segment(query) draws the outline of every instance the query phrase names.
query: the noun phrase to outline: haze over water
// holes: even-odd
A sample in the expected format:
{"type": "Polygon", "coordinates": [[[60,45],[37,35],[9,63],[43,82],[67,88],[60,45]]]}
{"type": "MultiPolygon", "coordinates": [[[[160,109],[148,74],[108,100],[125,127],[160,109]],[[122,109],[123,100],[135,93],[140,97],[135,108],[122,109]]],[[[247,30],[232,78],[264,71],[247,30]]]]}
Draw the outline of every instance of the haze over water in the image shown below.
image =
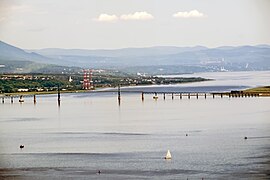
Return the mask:
{"type": "MultiPolygon", "coordinates": [[[[190,98],[184,97],[180,99],[178,95],[173,99],[168,95],[164,101],[161,96],[157,101],[153,100],[152,95],[145,95],[145,99],[142,103],[140,94],[123,93],[120,106],[118,105],[116,93],[106,92],[102,93],[61,94],[61,107],[57,107],[57,95],[49,95],[37,96],[37,102],[35,106],[32,98],[26,98],[23,104],[18,104],[18,98],[13,105],[7,99],[4,104],[0,104],[0,176],[19,177],[26,179],[84,179],[202,179],[269,179],[270,147],[270,113],[269,98],[261,97],[246,98],[210,97],[190,98]],[[163,160],[168,148],[171,152],[172,160],[163,160]],[[25,148],[20,151],[19,144],[24,144],[25,148]],[[247,141],[243,138],[247,136],[247,141]],[[100,170],[101,174],[96,173],[100,170]]],[[[216,79],[217,80],[197,83],[163,86],[122,88],[125,90],[132,89],[151,91],[226,91],[233,89],[241,89],[261,85],[269,85],[270,72],[224,72],[222,73],[202,73],[197,76],[216,79]]]]}

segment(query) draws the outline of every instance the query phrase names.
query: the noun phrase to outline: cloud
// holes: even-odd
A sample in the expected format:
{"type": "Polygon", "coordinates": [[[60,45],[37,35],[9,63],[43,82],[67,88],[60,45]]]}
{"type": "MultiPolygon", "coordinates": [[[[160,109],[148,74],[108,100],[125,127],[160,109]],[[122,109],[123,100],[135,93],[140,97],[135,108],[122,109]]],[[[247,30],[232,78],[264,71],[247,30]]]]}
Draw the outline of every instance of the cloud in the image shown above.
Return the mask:
{"type": "Polygon", "coordinates": [[[174,14],[173,15],[174,18],[199,18],[204,17],[206,16],[202,13],[196,10],[192,10],[188,12],[187,11],[183,12],[178,12],[174,14]]]}
{"type": "Polygon", "coordinates": [[[154,19],[153,15],[150,14],[144,11],[142,12],[136,12],[132,14],[124,14],[120,16],[120,19],[123,20],[149,20],[154,19]]]}
{"type": "Polygon", "coordinates": [[[93,19],[94,21],[105,22],[114,22],[120,20],[150,20],[154,18],[153,15],[150,14],[144,11],[145,12],[136,12],[132,14],[124,14],[119,17],[115,15],[104,14],[100,14],[98,18],[93,19]]]}
{"type": "Polygon", "coordinates": [[[114,22],[118,20],[118,17],[115,15],[101,14],[100,13],[99,17],[94,19],[95,21],[104,22],[114,22]]]}

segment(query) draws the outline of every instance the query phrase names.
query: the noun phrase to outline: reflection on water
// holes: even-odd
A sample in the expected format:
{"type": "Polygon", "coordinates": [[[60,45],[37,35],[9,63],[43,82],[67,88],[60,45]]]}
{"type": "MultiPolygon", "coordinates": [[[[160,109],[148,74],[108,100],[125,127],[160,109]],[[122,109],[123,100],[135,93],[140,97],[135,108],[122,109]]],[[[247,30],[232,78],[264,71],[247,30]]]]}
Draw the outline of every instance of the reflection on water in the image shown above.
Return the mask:
{"type": "MultiPolygon", "coordinates": [[[[188,179],[237,179],[241,178],[256,179],[269,178],[270,144],[270,113],[269,98],[232,98],[224,97],[191,99],[185,98],[165,99],[161,98],[156,101],[152,99],[152,95],[145,95],[143,103],[140,94],[123,94],[121,98],[121,105],[118,106],[117,93],[107,93],[97,94],[84,93],[80,94],[62,94],[61,99],[61,108],[57,104],[57,95],[37,96],[37,102],[35,106],[31,98],[25,98],[25,103],[21,104],[17,102],[0,104],[0,167],[0,177],[8,176],[12,178],[21,177],[25,179],[64,179],[68,178],[73,179],[77,178],[88,179],[98,178],[103,179],[188,179]],[[173,156],[171,161],[163,160],[168,148],[173,156]],[[25,149],[18,148],[21,144],[25,145],[25,149]],[[99,169],[102,174],[97,174],[99,169]],[[248,139],[244,139],[246,135],[248,139]]],[[[238,86],[250,86],[244,83],[238,86]]]]}

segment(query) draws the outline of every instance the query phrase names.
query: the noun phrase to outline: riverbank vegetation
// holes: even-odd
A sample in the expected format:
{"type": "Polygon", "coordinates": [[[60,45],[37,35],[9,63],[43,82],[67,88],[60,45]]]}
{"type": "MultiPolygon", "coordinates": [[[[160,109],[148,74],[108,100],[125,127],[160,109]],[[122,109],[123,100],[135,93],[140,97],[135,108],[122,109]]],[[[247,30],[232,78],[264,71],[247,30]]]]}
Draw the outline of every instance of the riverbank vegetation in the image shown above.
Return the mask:
{"type": "MultiPolygon", "coordinates": [[[[58,90],[58,86],[63,91],[71,92],[83,90],[82,83],[83,85],[83,74],[4,74],[0,76],[0,93],[19,93],[23,92],[34,93],[39,93],[43,92],[52,93],[58,90]]],[[[180,77],[176,78],[168,78],[153,76],[136,76],[118,72],[114,73],[95,72],[92,78],[94,90],[96,88],[115,87],[119,85],[124,86],[150,85],[174,84],[204,81],[209,80],[200,77],[184,78],[180,77]]]]}
{"type": "Polygon", "coordinates": [[[265,93],[270,94],[270,86],[265,86],[261,87],[251,88],[244,91],[244,92],[249,93],[265,93]]]}

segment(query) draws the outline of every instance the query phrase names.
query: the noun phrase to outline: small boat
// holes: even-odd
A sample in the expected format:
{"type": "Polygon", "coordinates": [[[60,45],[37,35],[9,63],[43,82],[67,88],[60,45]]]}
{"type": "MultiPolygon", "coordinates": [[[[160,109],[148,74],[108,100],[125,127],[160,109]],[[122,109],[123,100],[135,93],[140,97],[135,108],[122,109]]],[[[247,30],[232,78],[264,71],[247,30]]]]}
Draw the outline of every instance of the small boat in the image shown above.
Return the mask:
{"type": "Polygon", "coordinates": [[[21,103],[24,102],[23,96],[20,96],[19,102],[21,103]]]}
{"type": "Polygon", "coordinates": [[[153,99],[157,100],[158,98],[158,96],[156,95],[152,97],[154,98],[153,99]]]}
{"type": "Polygon", "coordinates": [[[170,151],[168,149],[166,156],[165,155],[164,159],[172,159],[170,151]]]}

